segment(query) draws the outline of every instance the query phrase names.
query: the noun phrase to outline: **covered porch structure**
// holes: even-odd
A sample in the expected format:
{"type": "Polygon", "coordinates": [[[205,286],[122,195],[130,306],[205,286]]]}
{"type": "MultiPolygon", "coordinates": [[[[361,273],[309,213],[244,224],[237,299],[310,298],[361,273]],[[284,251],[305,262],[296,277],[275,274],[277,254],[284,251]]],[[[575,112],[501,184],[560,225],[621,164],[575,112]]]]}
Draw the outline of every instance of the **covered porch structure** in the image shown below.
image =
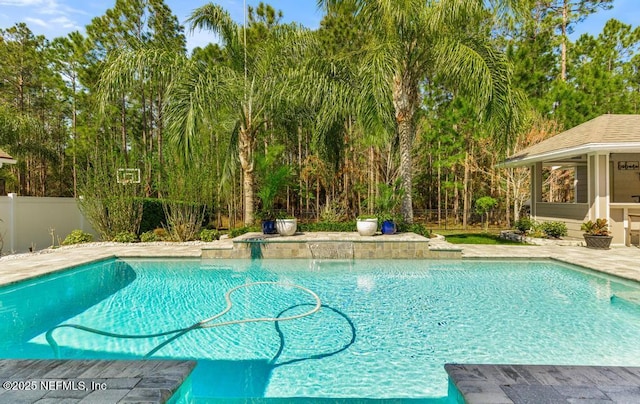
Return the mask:
{"type": "Polygon", "coordinates": [[[4,163],[5,164],[15,164],[16,162],[16,160],[14,159],[7,153],[1,149],[0,150],[0,167],[2,167],[4,163]]]}
{"type": "MultiPolygon", "coordinates": [[[[2,168],[3,164],[16,164],[17,162],[16,160],[7,153],[1,149],[0,150],[0,168],[2,168]]],[[[5,195],[6,195],[5,185],[5,181],[0,175],[0,196],[5,195]]]]}
{"type": "Polygon", "coordinates": [[[580,225],[585,221],[606,218],[609,222],[613,245],[638,245],[639,241],[635,231],[632,235],[629,231],[630,226],[638,227],[637,222],[629,221],[636,215],[640,216],[640,115],[624,115],[606,114],[593,119],[512,155],[502,164],[506,167],[529,166],[531,177],[531,217],[538,221],[561,221],[566,223],[571,237],[581,237],[580,225]]]}

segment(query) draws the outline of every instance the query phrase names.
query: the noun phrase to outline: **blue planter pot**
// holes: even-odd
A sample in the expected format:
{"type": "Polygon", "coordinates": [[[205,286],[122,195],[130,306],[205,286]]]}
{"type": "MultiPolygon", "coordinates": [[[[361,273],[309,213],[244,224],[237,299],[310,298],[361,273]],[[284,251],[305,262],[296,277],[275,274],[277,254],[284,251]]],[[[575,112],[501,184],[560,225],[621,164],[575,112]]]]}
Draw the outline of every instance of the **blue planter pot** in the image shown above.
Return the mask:
{"type": "Polygon", "coordinates": [[[394,222],[390,220],[385,220],[387,221],[383,221],[381,229],[382,234],[388,234],[386,235],[395,234],[396,232],[396,226],[394,222]]]}
{"type": "Polygon", "coordinates": [[[274,220],[263,220],[262,223],[262,230],[263,234],[276,234],[277,232],[276,225],[276,221],[274,220]]]}

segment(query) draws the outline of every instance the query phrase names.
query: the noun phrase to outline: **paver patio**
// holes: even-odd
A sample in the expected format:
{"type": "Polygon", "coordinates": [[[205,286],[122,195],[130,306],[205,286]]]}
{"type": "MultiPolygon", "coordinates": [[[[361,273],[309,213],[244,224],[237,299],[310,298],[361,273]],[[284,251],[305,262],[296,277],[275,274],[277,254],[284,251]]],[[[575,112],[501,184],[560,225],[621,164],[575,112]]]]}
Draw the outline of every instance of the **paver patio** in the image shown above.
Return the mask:
{"type": "MultiPolygon", "coordinates": [[[[543,386],[538,384],[509,382],[505,384],[502,379],[484,376],[493,372],[493,365],[447,365],[452,382],[460,387],[465,400],[469,403],[491,403],[498,397],[500,403],[549,402],[547,398],[555,402],[570,402],[577,397],[589,397],[604,402],[640,402],[640,386],[624,384],[624,394],[618,394],[619,384],[585,380],[576,386],[571,377],[543,386]],[[470,369],[475,378],[470,389],[468,377],[470,369]],[[605,395],[612,388],[616,394],[605,395]]],[[[0,257],[0,285],[11,283],[99,260],[115,257],[125,258],[130,257],[145,258],[149,257],[200,258],[204,249],[217,248],[233,248],[232,240],[221,240],[210,243],[158,243],[122,244],[108,243],[80,245],[15,256],[0,257]]],[[[452,245],[441,239],[428,241],[433,250],[462,250],[462,259],[494,259],[498,258],[533,259],[553,259],[640,282],[640,247],[621,247],[608,250],[591,250],[584,247],[551,245],[539,246],[495,245],[452,245]]],[[[573,375],[577,373],[601,374],[603,368],[593,367],[566,367],[554,366],[552,372],[573,375]]],[[[341,238],[334,234],[310,233],[295,236],[297,241],[315,242],[325,240],[340,242],[341,238]]],[[[376,242],[408,240],[406,235],[372,237],[376,242]]],[[[629,368],[616,368],[606,368],[606,372],[630,373],[629,368]]],[[[540,367],[518,366],[520,372],[538,371],[540,367]]],[[[355,235],[349,235],[345,240],[352,240],[355,235]]],[[[512,365],[503,365],[504,369],[512,365]]]]}

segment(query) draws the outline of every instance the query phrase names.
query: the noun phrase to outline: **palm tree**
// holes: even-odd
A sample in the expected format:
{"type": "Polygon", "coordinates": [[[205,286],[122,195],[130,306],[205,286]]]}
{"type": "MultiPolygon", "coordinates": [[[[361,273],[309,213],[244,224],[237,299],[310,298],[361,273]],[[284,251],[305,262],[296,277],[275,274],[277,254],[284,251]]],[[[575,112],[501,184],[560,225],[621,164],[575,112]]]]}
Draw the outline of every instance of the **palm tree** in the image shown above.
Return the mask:
{"type": "Polygon", "coordinates": [[[183,120],[182,129],[173,132],[183,137],[183,144],[190,138],[197,135],[193,130],[195,126],[180,117],[196,116],[199,112],[209,109],[212,105],[231,112],[237,117],[234,134],[237,139],[237,150],[243,178],[243,218],[246,225],[254,222],[255,172],[255,160],[254,155],[258,133],[279,101],[286,94],[283,90],[286,82],[280,73],[286,70],[291,52],[287,47],[290,38],[302,33],[296,26],[277,25],[261,32],[266,36],[259,44],[247,44],[246,28],[235,23],[224,9],[217,5],[211,3],[194,10],[189,19],[192,29],[207,29],[218,35],[228,63],[209,66],[197,76],[205,80],[201,83],[194,82],[193,90],[182,99],[174,104],[169,112],[176,121],[183,120]]]}
{"type": "Polygon", "coordinates": [[[103,103],[124,88],[132,88],[133,82],[143,76],[161,83],[171,82],[162,90],[167,136],[170,144],[178,149],[184,164],[194,164],[193,154],[215,126],[231,127],[231,149],[236,151],[242,172],[243,188],[243,218],[246,225],[254,222],[255,177],[254,166],[257,136],[273,110],[287,94],[283,89],[287,85],[281,74],[286,71],[297,47],[291,45],[303,32],[294,25],[270,26],[268,30],[262,32],[266,37],[258,44],[250,44],[248,49],[245,40],[245,30],[233,21],[228,13],[219,6],[211,3],[194,10],[189,19],[192,29],[208,29],[219,36],[222,47],[221,61],[195,57],[187,58],[181,51],[152,44],[146,44],[116,53],[110,59],[101,77],[103,103]],[[228,126],[230,115],[234,123],[228,126]]]}
{"type": "Polygon", "coordinates": [[[502,127],[517,115],[515,98],[511,91],[509,67],[506,58],[492,47],[488,31],[483,23],[491,14],[484,0],[319,0],[318,5],[329,9],[345,2],[355,3],[356,17],[364,19],[374,42],[363,49],[363,55],[354,59],[362,61],[360,69],[362,88],[371,91],[370,99],[378,100],[377,105],[389,105],[393,112],[392,123],[399,141],[400,173],[404,193],[401,210],[404,220],[411,223],[413,219],[412,194],[412,147],[416,132],[417,113],[422,101],[421,87],[426,83],[437,81],[446,85],[450,90],[467,94],[474,100],[477,110],[502,121],[502,127]]]}

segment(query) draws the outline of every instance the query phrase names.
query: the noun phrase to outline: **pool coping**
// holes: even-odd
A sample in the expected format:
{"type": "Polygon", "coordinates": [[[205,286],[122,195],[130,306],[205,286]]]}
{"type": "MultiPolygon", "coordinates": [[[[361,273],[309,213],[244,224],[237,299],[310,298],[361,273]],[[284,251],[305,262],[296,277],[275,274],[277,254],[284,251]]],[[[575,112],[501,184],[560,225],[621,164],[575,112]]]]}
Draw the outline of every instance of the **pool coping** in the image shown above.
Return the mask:
{"type": "Polygon", "coordinates": [[[445,364],[445,368],[450,380],[449,396],[457,398],[459,402],[470,404],[566,403],[576,402],[603,403],[623,403],[640,402],[640,367],[590,366],[522,365],[445,364]]]}
{"type": "MultiPolygon", "coordinates": [[[[107,244],[61,248],[16,259],[0,260],[0,286],[46,275],[78,266],[107,259],[128,258],[184,258],[203,259],[203,250],[214,247],[222,249],[232,247],[232,240],[223,240],[215,243],[162,243],[123,245],[107,244]]],[[[440,240],[429,240],[430,248],[446,250],[459,251],[461,260],[552,260],[623,279],[640,282],[640,249],[633,247],[620,247],[605,251],[590,250],[584,247],[560,246],[525,246],[453,245],[440,240]]],[[[532,402],[527,394],[542,390],[535,388],[511,384],[510,397],[495,380],[477,380],[473,381],[452,378],[451,383],[457,385],[467,403],[521,403],[532,402]],[[495,401],[496,396],[490,394],[501,392],[509,401],[495,401]],[[479,401],[484,397],[490,397],[490,401],[479,401]],[[476,394],[486,390],[490,395],[476,394]],[[465,383],[469,383],[470,389],[466,390],[465,383]]],[[[611,372],[628,372],[628,367],[573,367],[547,366],[560,371],[571,371],[576,368],[580,368],[580,372],[599,373],[601,368],[611,372]]],[[[583,394],[595,391],[598,387],[597,382],[582,378],[585,384],[581,388],[567,384],[566,388],[584,389],[583,394]]],[[[640,376],[634,390],[629,393],[635,402],[640,402],[640,376]]],[[[479,369],[484,372],[492,371],[490,367],[495,365],[445,365],[450,366],[488,367],[479,369]]],[[[374,242],[379,243],[393,240],[387,237],[375,237],[374,242]]],[[[501,365],[511,367],[524,366],[522,372],[530,371],[528,365],[501,365]]],[[[6,361],[0,360],[0,370],[6,361]]],[[[557,385],[552,385],[553,391],[558,391],[557,385]]],[[[73,363],[82,361],[64,361],[73,363]]],[[[555,394],[549,389],[548,394],[555,394]]],[[[313,241],[318,242],[317,236],[313,241]]],[[[434,257],[422,259],[430,260],[434,257]]]]}
{"type": "Polygon", "coordinates": [[[5,360],[0,360],[0,402],[28,403],[32,402],[109,403],[167,403],[181,387],[196,366],[196,362],[188,360],[31,360],[5,360]]]}
{"type": "MultiPolygon", "coordinates": [[[[89,245],[77,245],[42,251],[15,257],[0,257],[0,286],[2,286],[66,269],[76,266],[111,258],[206,258],[205,250],[223,250],[233,248],[233,240],[227,239],[208,243],[141,243],[133,244],[111,243],[93,243],[89,245]]],[[[604,273],[624,279],[640,282],[640,248],[632,247],[615,247],[608,251],[595,250],[577,246],[529,246],[507,245],[454,245],[440,239],[428,239],[428,245],[431,252],[439,252],[440,254],[421,259],[441,259],[445,258],[462,259],[550,259],[604,273]],[[446,255],[451,251],[455,255],[446,255]]],[[[394,236],[371,236],[376,244],[399,240],[394,236]]],[[[319,242],[325,233],[316,233],[309,237],[309,242],[319,242]]],[[[387,258],[393,259],[389,253],[387,258]]]]}

